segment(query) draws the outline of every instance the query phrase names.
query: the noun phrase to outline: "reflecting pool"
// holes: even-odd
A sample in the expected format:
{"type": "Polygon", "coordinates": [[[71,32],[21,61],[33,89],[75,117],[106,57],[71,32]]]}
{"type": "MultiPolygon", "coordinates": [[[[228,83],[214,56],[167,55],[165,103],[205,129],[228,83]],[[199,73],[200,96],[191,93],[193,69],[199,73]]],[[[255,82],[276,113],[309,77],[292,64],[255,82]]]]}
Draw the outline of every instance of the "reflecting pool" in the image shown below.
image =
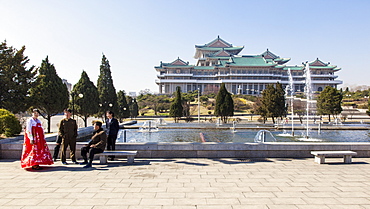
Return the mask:
{"type": "MultiPolygon", "coordinates": [[[[168,126],[164,127],[159,126],[158,131],[154,132],[141,132],[137,129],[129,129],[121,130],[118,135],[117,142],[125,142],[124,138],[126,137],[126,142],[202,142],[202,138],[207,142],[240,142],[245,143],[254,142],[254,137],[261,128],[265,128],[271,132],[278,142],[370,142],[370,130],[321,130],[320,132],[316,130],[311,131],[308,139],[304,137],[306,130],[294,130],[294,137],[291,136],[291,131],[287,130],[277,130],[270,126],[266,126],[260,125],[258,129],[254,129],[249,125],[238,124],[236,130],[229,129],[232,125],[228,124],[224,125],[220,128],[216,127],[215,124],[201,124],[201,126],[195,126],[199,124],[178,123],[180,124],[168,124],[168,126]]],[[[275,140],[270,136],[266,134],[266,142],[271,142],[275,140]]]]}

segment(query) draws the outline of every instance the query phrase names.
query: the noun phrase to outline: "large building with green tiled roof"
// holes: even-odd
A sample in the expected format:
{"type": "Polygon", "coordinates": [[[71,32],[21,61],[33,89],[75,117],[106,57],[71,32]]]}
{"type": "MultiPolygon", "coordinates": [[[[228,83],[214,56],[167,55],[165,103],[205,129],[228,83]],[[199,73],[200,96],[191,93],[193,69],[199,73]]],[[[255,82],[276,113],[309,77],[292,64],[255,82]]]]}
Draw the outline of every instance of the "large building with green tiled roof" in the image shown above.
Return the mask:
{"type": "MultiPolygon", "coordinates": [[[[281,58],[268,50],[259,55],[237,55],[245,48],[242,46],[234,46],[218,37],[216,39],[204,45],[195,45],[196,51],[194,57],[197,61],[195,65],[191,65],[179,58],[172,62],[168,63],[161,62],[159,66],[154,66],[158,73],[156,82],[159,87],[159,93],[164,94],[171,94],[176,91],[176,87],[179,86],[183,92],[187,92],[196,90],[200,90],[202,94],[213,93],[217,93],[221,84],[223,82],[230,93],[237,94],[258,95],[270,84],[280,83],[284,86],[289,85],[289,80],[288,69],[290,69],[294,85],[294,91],[303,93],[305,84],[304,65],[293,66],[287,65],[291,58],[281,58]]],[[[322,91],[327,85],[335,88],[343,82],[337,79],[335,73],[341,69],[336,66],[323,62],[318,59],[308,63],[310,68],[312,87],[313,91],[322,91]]]]}

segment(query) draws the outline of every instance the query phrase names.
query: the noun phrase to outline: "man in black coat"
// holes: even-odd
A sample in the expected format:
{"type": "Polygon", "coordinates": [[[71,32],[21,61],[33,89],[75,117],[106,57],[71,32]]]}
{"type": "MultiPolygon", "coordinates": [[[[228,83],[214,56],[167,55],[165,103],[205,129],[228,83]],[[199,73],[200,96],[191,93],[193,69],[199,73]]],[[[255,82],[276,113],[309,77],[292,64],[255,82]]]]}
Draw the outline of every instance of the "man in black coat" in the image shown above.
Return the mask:
{"type": "MultiPolygon", "coordinates": [[[[117,119],[115,118],[114,117],[114,113],[111,111],[107,111],[106,114],[107,119],[106,120],[106,126],[108,138],[107,141],[107,150],[115,150],[115,145],[119,128],[119,124],[117,119]]],[[[109,160],[114,160],[114,157],[116,156],[109,156],[109,160]]]]}

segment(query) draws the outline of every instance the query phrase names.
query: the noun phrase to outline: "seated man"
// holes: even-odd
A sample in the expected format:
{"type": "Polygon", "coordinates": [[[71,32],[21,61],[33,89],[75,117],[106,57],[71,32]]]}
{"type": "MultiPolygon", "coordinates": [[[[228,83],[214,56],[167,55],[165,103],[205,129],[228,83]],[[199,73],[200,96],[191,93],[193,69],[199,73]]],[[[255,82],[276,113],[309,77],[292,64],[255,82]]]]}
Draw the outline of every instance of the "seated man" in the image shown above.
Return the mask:
{"type": "Polygon", "coordinates": [[[104,150],[106,146],[107,139],[107,135],[103,129],[102,126],[102,122],[100,121],[93,121],[94,126],[94,130],[93,135],[90,141],[86,146],[81,148],[81,154],[84,160],[84,162],[80,165],[85,165],[84,168],[88,168],[92,167],[92,163],[95,154],[104,152],[104,150]],[[87,158],[87,157],[87,153],[89,153],[89,162],[87,158]]]}

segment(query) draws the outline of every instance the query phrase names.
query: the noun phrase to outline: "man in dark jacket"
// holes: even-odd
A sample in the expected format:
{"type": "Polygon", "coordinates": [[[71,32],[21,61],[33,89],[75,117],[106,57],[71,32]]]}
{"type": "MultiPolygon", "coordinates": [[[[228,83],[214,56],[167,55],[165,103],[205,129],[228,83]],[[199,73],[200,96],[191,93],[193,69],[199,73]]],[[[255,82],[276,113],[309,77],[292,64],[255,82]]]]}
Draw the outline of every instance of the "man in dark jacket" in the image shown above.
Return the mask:
{"type": "MultiPolygon", "coordinates": [[[[107,111],[106,114],[107,119],[106,120],[106,126],[108,138],[107,141],[107,150],[115,150],[115,145],[119,128],[119,124],[117,119],[115,118],[114,117],[114,113],[111,111],[107,111]]],[[[115,156],[109,156],[109,159],[113,161],[115,156]]]]}
{"type": "Polygon", "coordinates": [[[65,118],[60,121],[59,126],[59,135],[62,139],[61,148],[61,160],[64,165],[67,165],[66,158],[66,151],[69,145],[70,149],[70,156],[72,160],[73,163],[78,164],[76,161],[75,151],[76,149],[77,129],[77,125],[76,120],[75,120],[71,118],[72,112],[73,111],[69,109],[65,109],[64,112],[65,118]]]}
{"type": "Polygon", "coordinates": [[[102,122],[100,121],[93,121],[94,126],[94,130],[93,135],[90,141],[86,146],[81,148],[81,154],[84,160],[84,162],[79,164],[84,165],[85,165],[84,168],[88,168],[92,167],[92,163],[95,154],[104,152],[107,140],[107,136],[105,132],[102,127],[102,122]],[[89,153],[89,160],[88,162],[87,153],[89,153]]]}

